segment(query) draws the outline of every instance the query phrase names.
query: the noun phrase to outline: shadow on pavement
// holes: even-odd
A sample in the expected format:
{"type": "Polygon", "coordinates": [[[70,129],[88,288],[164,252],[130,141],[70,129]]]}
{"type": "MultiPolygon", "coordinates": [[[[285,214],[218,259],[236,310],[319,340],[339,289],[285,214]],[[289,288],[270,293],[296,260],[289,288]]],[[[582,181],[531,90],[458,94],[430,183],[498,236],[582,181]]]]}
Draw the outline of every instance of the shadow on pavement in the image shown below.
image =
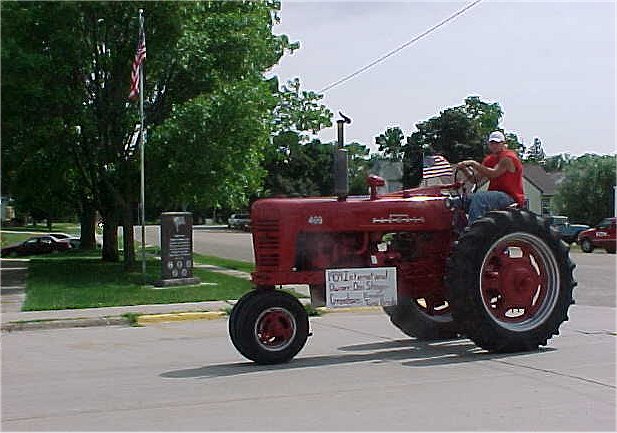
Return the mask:
{"type": "Polygon", "coordinates": [[[456,339],[429,343],[412,340],[398,340],[340,347],[339,350],[346,352],[356,352],[371,351],[367,353],[356,353],[298,357],[285,364],[271,365],[259,365],[252,362],[247,362],[212,365],[195,368],[171,371],[163,373],[159,376],[167,378],[210,378],[234,376],[266,371],[287,370],[366,362],[378,363],[392,361],[403,361],[402,365],[410,367],[422,367],[492,360],[514,357],[531,353],[541,354],[557,350],[552,348],[541,348],[536,351],[510,354],[501,354],[489,353],[480,348],[467,339],[456,339]]]}

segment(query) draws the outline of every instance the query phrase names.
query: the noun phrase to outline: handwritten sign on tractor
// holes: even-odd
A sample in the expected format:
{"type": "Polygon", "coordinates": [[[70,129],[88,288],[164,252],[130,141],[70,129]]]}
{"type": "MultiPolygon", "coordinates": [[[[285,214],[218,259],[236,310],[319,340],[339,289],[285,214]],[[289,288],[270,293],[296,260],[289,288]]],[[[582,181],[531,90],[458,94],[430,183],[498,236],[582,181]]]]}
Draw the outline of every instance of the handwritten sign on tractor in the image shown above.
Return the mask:
{"type": "Polygon", "coordinates": [[[381,267],[377,268],[326,269],[326,305],[331,308],[342,307],[383,306],[389,306],[397,304],[396,267],[381,267]]]}

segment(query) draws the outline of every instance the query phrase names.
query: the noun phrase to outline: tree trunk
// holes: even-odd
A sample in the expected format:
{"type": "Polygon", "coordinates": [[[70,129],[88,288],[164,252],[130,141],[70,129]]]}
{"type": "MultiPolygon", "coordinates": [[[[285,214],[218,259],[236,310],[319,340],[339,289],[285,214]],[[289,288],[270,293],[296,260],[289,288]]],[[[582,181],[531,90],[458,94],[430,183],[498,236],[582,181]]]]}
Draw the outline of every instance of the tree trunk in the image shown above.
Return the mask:
{"type": "Polygon", "coordinates": [[[110,262],[119,262],[118,241],[118,236],[117,232],[118,226],[118,222],[114,219],[104,217],[103,236],[103,241],[102,260],[110,262]]]}
{"type": "Polygon", "coordinates": [[[91,203],[85,202],[83,204],[80,218],[81,228],[80,249],[87,250],[91,250],[96,248],[96,211],[94,207],[91,203]]]}
{"type": "Polygon", "coordinates": [[[135,264],[134,235],[134,230],[132,210],[130,206],[125,206],[123,213],[122,223],[123,229],[123,238],[124,260],[124,269],[126,270],[133,269],[135,264]]]}

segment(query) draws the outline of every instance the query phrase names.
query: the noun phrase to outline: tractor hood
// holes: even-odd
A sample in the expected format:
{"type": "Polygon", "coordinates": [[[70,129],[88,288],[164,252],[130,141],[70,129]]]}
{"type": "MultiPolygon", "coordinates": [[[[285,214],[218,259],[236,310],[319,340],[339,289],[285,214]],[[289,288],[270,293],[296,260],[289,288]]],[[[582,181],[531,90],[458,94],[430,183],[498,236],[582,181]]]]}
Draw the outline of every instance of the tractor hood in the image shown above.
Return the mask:
{"type": "Polygon", "coordinates": [[[284,221],[285,227],[279,227],[283,230],[308,231],[336,231],[340,232],[361,231],[436,231],[451,229],[452,211],[445,206],[445,196],[416,195],[409,197],[383,197],[372,201],[369,196],[351,197],[341,201],[334,197],[306,198],[273,198],[257,200],[253,205],[251,213],[252,225],[256,230],[263,224],[270,226],[284,221]]]}

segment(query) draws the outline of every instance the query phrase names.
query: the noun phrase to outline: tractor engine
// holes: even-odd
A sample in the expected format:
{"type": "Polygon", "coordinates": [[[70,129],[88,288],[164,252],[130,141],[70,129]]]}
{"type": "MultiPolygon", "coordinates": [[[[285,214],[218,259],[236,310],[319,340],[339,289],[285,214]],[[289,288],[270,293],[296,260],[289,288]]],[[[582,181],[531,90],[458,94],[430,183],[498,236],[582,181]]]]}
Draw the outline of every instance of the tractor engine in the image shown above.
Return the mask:
{"type": "Polygon", "coordinates": [[[323,305],[325,290],[325,270],[347,268],[396,267],[398,297],[421,298],[428,296],[444,297],[443,279],[445,263],[455,237],[452,226],[452,210],[446,207],[446,200],[438,188],[416,189],[413,195],[385,197],[376,200],[372,197],[352,197],[342,200],[336,198],[274,199],[259,200],[253,206],[251,215],[256,268],[252,276],[257,287],[269,287],[287,284],[309,284],[314,305],[323,305]]]}

